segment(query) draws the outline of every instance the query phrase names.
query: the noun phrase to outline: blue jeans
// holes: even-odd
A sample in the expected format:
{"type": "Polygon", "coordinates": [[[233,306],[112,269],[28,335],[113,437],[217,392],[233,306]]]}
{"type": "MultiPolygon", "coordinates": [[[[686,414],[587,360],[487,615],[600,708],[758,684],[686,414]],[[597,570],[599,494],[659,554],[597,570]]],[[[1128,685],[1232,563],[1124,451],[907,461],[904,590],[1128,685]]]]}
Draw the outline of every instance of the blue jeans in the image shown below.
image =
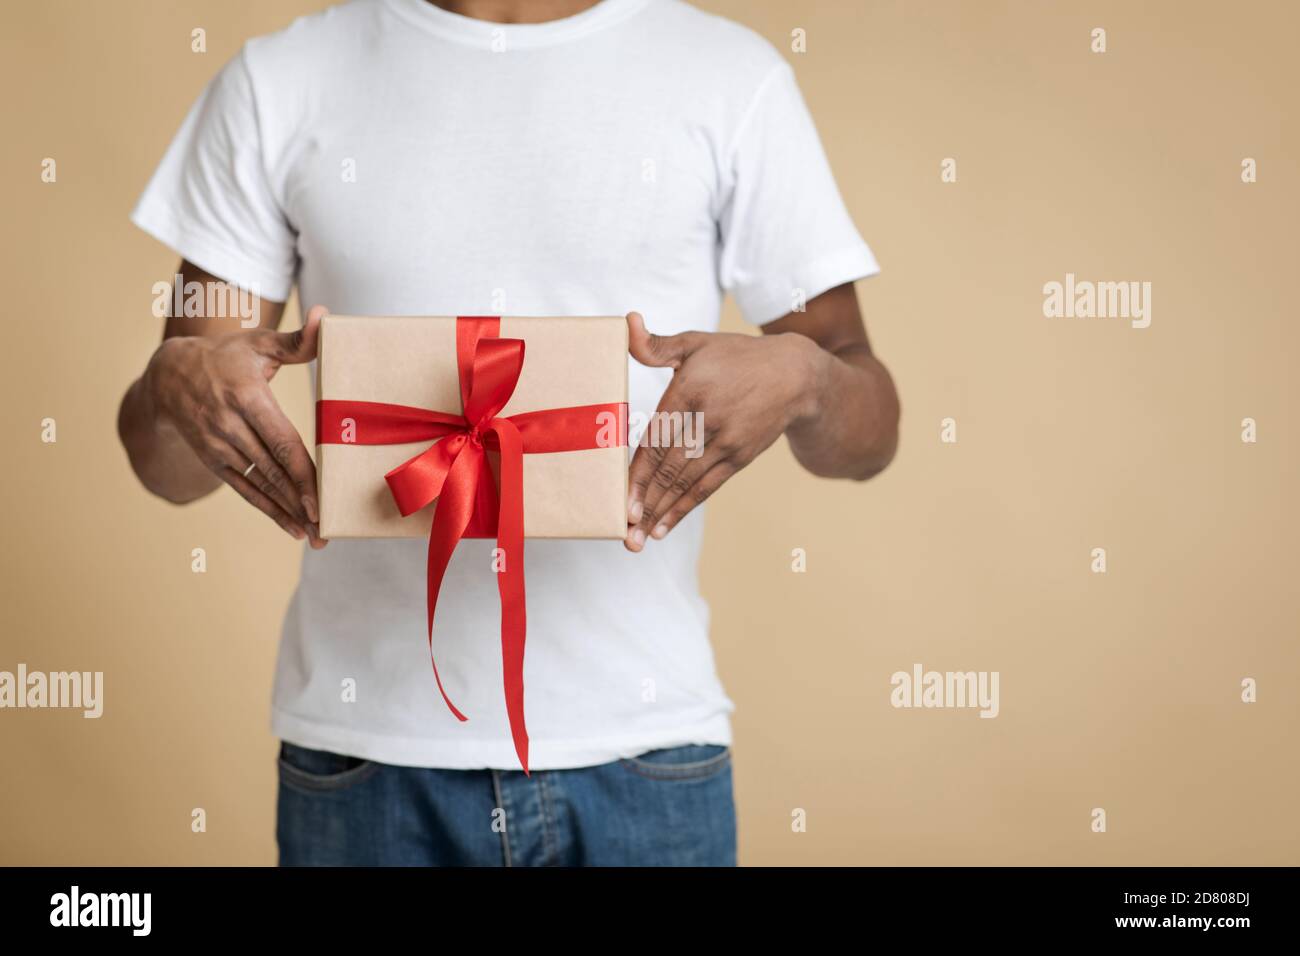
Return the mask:
{"type": "Polygon", "coordinates": [[[280,755],[277,831],[281,865],[514,866],[735,866],[736,840],[730,750],[718,745],[676,747],[587,768],[533,771],[530,778],[521,771],[428,769],[394,766],[301,747],[283,742],[280,755]]]}

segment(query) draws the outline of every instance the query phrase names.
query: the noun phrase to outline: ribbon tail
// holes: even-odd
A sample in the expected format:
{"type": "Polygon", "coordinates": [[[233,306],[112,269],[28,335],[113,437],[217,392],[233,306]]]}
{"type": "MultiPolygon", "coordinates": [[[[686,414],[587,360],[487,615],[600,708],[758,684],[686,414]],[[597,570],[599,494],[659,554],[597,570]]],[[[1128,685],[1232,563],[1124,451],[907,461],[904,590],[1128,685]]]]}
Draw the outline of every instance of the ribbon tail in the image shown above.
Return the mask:
{"type": "Polygon", "coordinates": [[[484,466],[480,469],[476,492],[474,512],[465,534],[468,537],[491,538],[496,536],[499,510],[496,482],[493,476],[489,457],[484,455],[484,466]]]}
{"type": "Polygon", "coordinates": [[[457,719],[463,722],[469,719],[454,706],[441,682],[432,650],[432,636],[437,597],[450,559],[469,522],[474,510],[475,491],[479,471],[486,463],[482,449],[467,444],[456,457],[445,478],[434,514],[429,540],[427,571],[427,623],[430,660],[438,688],[446,704],[457,719]]]}
{"type": "Polygon", "coordinates": [[[523,670],[526,635],[526,610],[524,564],[523,488],[523,459],[522,440],[516,427],[508,419],[496,418],[487,426],[497,436],[500,446],[500,486],[497,540],[502,562],[499,568],[498,583],[501,604],[503,677],[508,719],[516,751],[525,774],[529,773],[529,744],[524,711],[524,675],[523,670]]]}

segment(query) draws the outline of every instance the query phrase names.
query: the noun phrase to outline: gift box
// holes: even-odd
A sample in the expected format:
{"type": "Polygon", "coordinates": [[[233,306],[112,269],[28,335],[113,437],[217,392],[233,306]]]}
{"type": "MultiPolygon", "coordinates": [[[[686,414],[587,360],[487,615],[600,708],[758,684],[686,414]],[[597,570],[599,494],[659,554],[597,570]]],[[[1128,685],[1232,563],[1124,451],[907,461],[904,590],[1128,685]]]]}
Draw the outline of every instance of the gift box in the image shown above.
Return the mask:
{"type": "MultiPolygon", "coordinates": [[[[526,452],[523,459],[524,535],[545,538],[623,538],[626,532],[627,468],[626,428],[627,372],[627,329],[625,317],[501,317],[496,338],[523,341],[523,368],[501,415],[593,406],[605,412],[610,402],[623,406],[622,441],[610,445],[602,431],[611,419],[592,412],[590,448],[552,452],[526,452]]],[[[456,317],[367,317],[328,315],[322,321],[318,350],[317,397],[322,400],[389,404],[463,414],[456,317]]],[[[437,503],[403,517],[384,475],[430,446],[428,439],[392,444],[367,444],[366,425],[353,416],[353,441],[317,445],[321,537],[328,539],[364,537],[427,537],[437,503]]],[[[488,464],[498,486],[500,477],[499,453],[489,451],[488,464]]]]}
{"type": "Polygon", "coordinates": [[[461,721],[466,720],[443,689],[433,658],[436,607],[446,567],[463,537],[495,537],[492,573],[496,573],[501,606],[501,641],[506,710],[520,765],[528,772],[528,738],[524,716],[523,662],[526,631],[524,537],[623,538],[627,528],[627,326],[623,317],[384,317],[326,316],[322,321],[318,348],[317,459],[320,532],[323,538],[428,536],[427,582],[428,638],[434,679],[449,709],[461,721]]]}

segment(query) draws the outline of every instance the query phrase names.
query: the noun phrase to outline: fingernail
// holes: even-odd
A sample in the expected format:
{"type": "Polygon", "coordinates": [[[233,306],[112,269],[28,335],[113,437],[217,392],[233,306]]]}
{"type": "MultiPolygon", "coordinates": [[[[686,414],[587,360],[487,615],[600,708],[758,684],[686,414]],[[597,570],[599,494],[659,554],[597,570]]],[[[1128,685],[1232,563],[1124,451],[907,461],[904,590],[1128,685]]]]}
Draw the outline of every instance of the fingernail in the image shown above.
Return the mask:
{"type": "Polygon", "coordinates": [[[668,532],[668,525],[661,523],[655,527],[652,533],[653,537],[657,539],[662,539],[668,532]]]}
{"type": "Polygon", "coordinates": [[[319,522],[319,514],[316,500],[310,496],[303,499],[308,519],[314,523],[319,522]]]}
{"type": "Polygon", "coordinates": [[[313,523],[309,523],[306,527],[312,538],[319,539],[319,534],[318,527],[313,523]]]}
{"type": "Polygon", "coordinates": [[[634,499],[630,504],[628,511],[629,519],[633,524],[639,521],[643,512],[643,506],[640,500],[634,499]]]}
{"type": "Polygon", "coordinates": [[[644,545],[646,539],[646,535],[643,529],[637,528],[632,535],[632,540],[635,547],[639,549],[644,545]]]}

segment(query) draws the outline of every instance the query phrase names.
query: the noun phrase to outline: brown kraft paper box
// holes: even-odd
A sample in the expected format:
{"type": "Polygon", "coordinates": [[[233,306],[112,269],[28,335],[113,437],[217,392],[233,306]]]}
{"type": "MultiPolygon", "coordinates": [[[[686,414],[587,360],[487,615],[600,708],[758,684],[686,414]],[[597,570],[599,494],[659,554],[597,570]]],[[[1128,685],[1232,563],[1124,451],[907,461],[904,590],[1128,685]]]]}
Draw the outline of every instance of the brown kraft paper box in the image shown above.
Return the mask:
{"type": "MultiPolygon", "coordinates": [[[[370,317],[330,315],[321,322],[317,368],[317,399],[381,402],[459,414],[462,410],[457,359],[455,317],[370,317]]],[[[524,361],[519,381],[501,416],[546,409],[627,401],[628,352],[626,318],[612,317],[501,317],[499,337],[524,339],[524,361]]],[[[622,539],[626,532],[628,448],[622,446],[553,453],[523,454],[524,527],[525,537],[622,539]]],[[[387,472],[426,449],[432,441],[390,445],[324,444],[316,445],[320,514],[319,532],[323,538],[427,537],[437,502],[404,518],[399,512],[384,477],[387,472]]],[[[490,455],[495,473],[497,455],[490,455]]]]}

